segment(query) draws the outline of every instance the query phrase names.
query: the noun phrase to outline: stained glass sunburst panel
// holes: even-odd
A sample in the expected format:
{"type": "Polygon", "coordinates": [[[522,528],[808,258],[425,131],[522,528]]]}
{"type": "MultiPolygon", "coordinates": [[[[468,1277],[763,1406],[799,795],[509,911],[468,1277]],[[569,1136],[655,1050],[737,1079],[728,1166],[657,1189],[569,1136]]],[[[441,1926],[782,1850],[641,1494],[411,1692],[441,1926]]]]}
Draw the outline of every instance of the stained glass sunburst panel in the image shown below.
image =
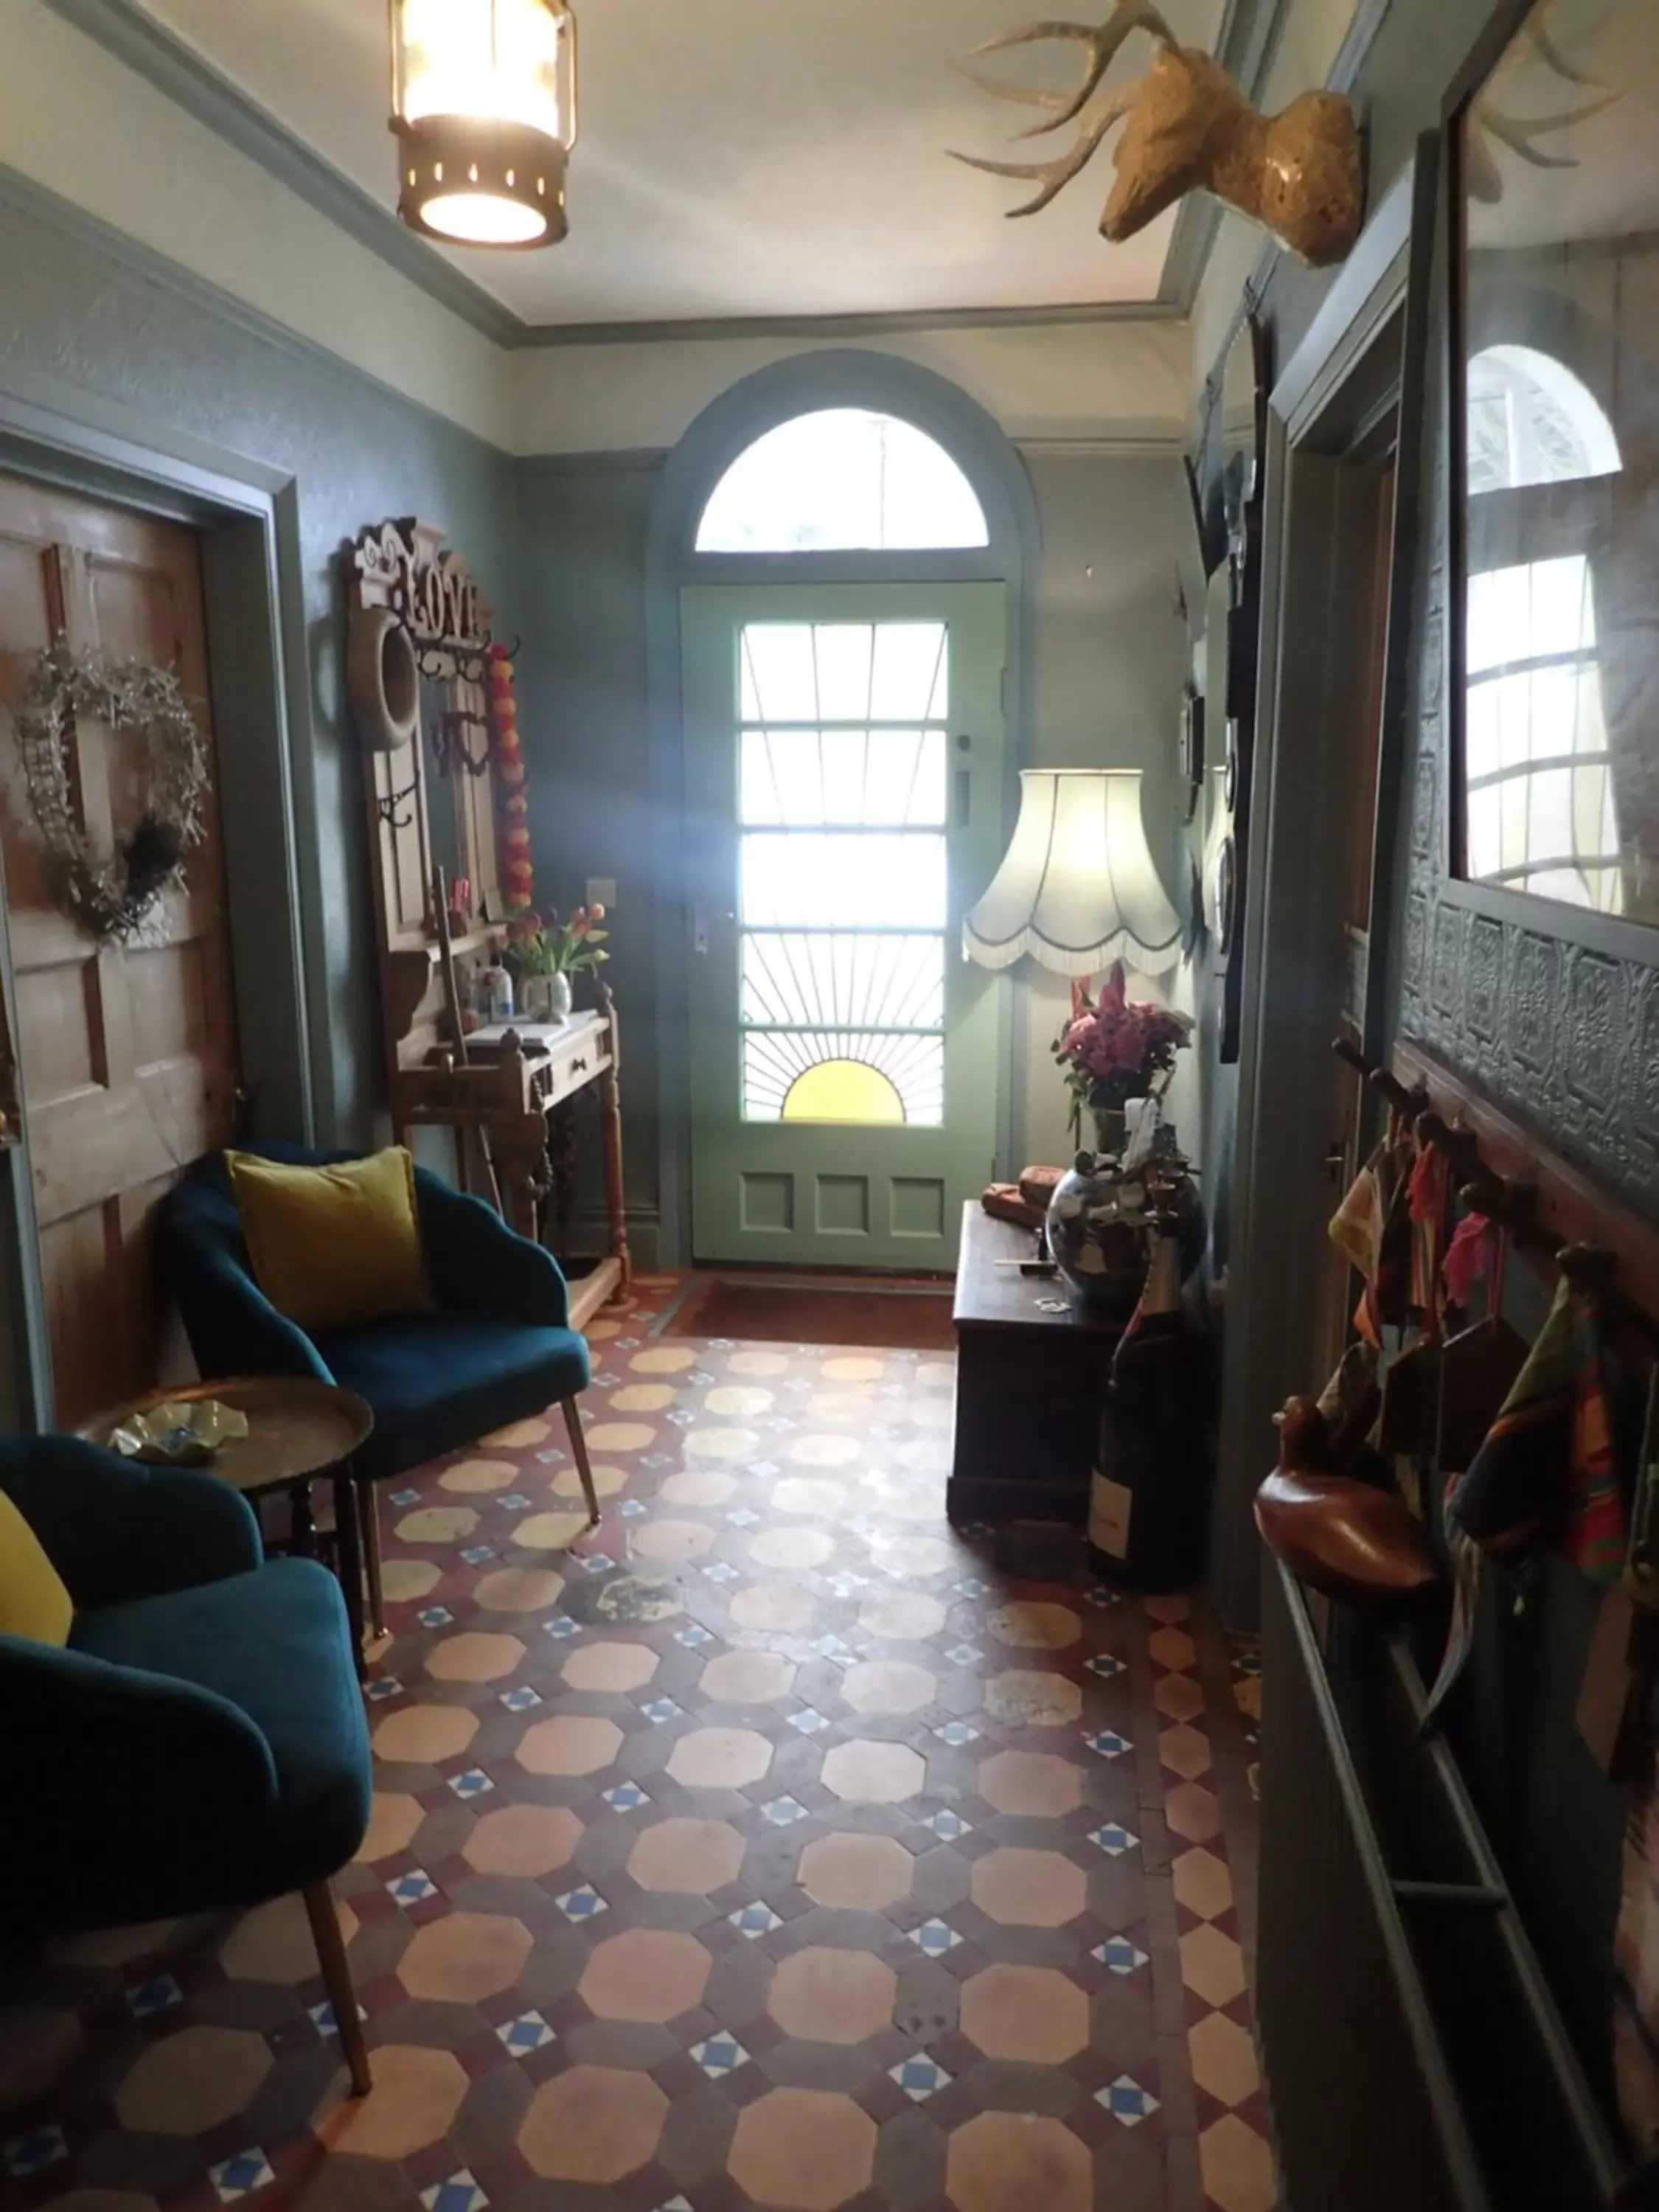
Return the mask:
{"type": "Polygon", "coordinates": [[[742,1080],[744,1119],[939,1127],[944,1119],[945,958],[947,925],[948,631],[939,623],[753,623],[740,634],[739,785],[742,1080]]]}

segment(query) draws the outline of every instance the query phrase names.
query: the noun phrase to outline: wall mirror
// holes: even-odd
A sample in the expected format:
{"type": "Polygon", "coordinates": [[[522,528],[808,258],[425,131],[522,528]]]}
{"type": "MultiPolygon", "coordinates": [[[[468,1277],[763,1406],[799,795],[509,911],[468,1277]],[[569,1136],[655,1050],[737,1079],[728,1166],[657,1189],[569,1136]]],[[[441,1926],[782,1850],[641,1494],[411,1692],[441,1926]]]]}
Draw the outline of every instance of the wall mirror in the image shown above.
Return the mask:
{"type": "Polygon", "coordinates": [[[1450,163],[1453,592],[1450,865],[1471,902],[1506,913],[1553,901],[1549,927],[1583,942],[1623,940],[1633,925],[1659,926],[1659,9],[1651,0],[1540,0],[1504,9],[1452,100],[1450,163]]]}
{"type": "Polygon", "coordinates": [[[1212,918],[1217,967],[1222,985],[1218,1054],[1224,1065],[1237,1061],[1242,1043],[1243,963],[1236,955],[1247,895],[1246,867],[1252,787],[1261,602],[1262,500],[1267,385],[1264,337],[1254,314],[1244,314],[1221,365],[1215,401],[1219,417],[1219,491],[1224,528],[1221,565],[1211,580],[1209,606],[1210,652],[1206,729],[1211,759],[1223,772],[1228,869],[1212,877],[1212,918]]]}

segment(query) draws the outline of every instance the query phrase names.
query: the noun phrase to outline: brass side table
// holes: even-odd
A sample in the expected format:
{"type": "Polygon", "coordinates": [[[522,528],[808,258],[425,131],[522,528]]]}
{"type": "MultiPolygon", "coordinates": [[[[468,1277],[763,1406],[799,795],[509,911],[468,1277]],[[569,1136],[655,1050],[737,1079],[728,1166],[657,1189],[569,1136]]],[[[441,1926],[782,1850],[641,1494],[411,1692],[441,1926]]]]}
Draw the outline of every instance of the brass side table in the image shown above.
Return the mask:
{"type": "Polygon", "coordinates": [[[335,1564],[344,1596],[358,1671],[362,1675],[364,1630],[362,1522],[351,1462],[374,1429],[373,1410],[355,1393],[314,1378],[270,1376],[206,1381],[154,1391],[85,1423],[79,1434],[106,1448],[112,1432],[130,1419],[164,1404],[211,1399],[243,1413],[250,1424],[246,1438],[226,1443],[198,1469],[229,1483],[256,1505],[265,1496],[285,1492],[291,1509],[289,1547],[299,1556],[313,1557],[318,1547],[311,1491],[320,1480],[331,1482],[335,1520],[335,1564]]]}

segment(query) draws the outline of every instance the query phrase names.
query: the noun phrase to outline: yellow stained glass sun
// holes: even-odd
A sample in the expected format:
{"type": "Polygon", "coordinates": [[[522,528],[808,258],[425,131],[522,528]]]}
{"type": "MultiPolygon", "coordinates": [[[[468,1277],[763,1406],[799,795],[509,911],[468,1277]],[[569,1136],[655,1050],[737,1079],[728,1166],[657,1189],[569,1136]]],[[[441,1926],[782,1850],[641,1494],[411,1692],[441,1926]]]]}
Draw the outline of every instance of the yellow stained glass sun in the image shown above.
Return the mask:
{"type": "Polygon", "coordinates": [[[803,1073],[791,1086],[783,1104],[781,1118],[786,1121],[836,1122],[866,1125],[901,1125],[907,1120],[902,1098],[892,1081],[879,1070],[862,1061],[842,1058],[822,1060],[803,1073]]]}

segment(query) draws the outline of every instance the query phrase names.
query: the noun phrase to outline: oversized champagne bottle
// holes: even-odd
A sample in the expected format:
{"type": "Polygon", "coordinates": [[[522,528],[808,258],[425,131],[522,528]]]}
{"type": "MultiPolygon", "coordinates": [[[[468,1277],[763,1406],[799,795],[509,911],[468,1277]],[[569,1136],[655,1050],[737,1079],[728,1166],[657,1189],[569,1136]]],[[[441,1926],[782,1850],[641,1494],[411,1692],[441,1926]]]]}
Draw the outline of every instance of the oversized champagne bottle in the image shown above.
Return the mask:
{"type": "Polygon", "coordinates": [[[1099,1444],[1091,1484],[1088,1542],[1091,1567],[1103,1581],[1121,1588],[1161,1594],[1188,1589],[1202,1579],[1207,1554],[1211,1477],[1204,1346],[1188,1325],[1181,1297],[1182,1272],[1176,1223],[1161,1216],[1152,1230],[1152,1259],[1143,1294],[1115,1352],[1103,1410],[1099,1444]]]}

